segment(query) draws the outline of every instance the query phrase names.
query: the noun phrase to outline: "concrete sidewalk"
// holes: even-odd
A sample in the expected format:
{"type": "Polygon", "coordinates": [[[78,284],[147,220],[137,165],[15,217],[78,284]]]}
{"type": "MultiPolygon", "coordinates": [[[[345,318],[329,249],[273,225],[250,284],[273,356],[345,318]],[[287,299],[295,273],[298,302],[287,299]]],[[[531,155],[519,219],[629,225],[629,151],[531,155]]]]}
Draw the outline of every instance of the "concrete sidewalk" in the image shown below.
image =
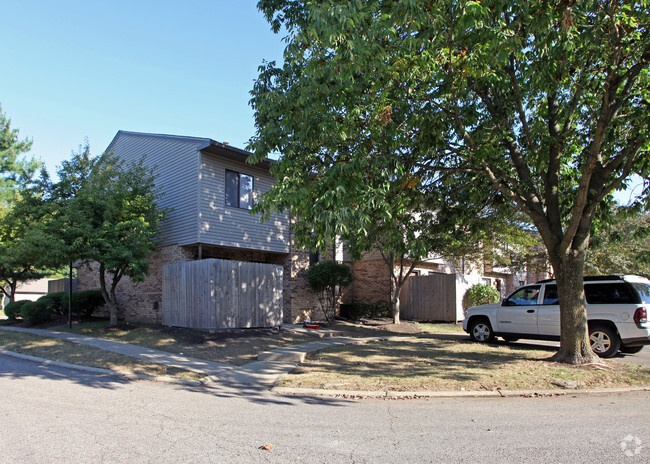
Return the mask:
{"type": "Polygon", "coordinates": [[[298,363],[303,361],[308,353],[329,347],[360,343],[383,338],[384,337],[360,338],[333,337],[298,345],[291,345],[271,351],[260,353],[257,361],[239,367],[217,362],[190,357],[117,341],[109,340],[65,332],[5,326],[0,326],[0,330],[29,333],[45,337],[55,338],[156,363],[199,373],[208,376],[211,382],[232,386],[240,386],[250,388],[271,388],[298,363]]]}

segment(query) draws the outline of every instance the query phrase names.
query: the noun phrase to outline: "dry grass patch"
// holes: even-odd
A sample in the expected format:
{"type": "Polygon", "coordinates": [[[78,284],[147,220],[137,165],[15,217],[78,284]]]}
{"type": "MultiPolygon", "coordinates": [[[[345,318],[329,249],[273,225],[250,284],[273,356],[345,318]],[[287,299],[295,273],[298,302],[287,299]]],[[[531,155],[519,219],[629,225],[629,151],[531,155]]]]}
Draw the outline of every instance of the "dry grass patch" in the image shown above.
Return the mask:
{"type": "Polygon", "coordinates": [[[465,333],[462,328],[462,324],[444,323],[416,323],[421,333],[430,334],[453,334],[464,335],[465,333]]]}
{"type": "Polygon", "coordinates": [[[378,319],[364,319],[360,321],[338,321],[331,327],[332,329],[350,333],[355,336],[376,336],[379,334],[413,335],[422,334],[456,334],[460,335],[465,333],[462,328],[462,324],[446,323],[423,323],[411,321],[403,321],[399,324],[393,324],[392,319],[386,318],[380,318],[378,319]]]}
{"type": "Polygon", "coordinates": [[[462,341],[407,337],[403,339],[386,342],[373,342],[363,345],[350,345],[313,353],[308,360],[283,379],[280,386],[291,387],[376,391],[431,391],[519,390],[554,389],[553,381],[569,381],[580,382],[581,388],[593,388],[650,385],[650,369],[631,364],[613,363],[581,368],[547,361],[550,356],[550,351],[521,349],[509,346],[485,345],[462,341]]]}
{"type": "Polygon", "coordinates": [[[141,360],[127,356],[109,352],[90,347],[68,342],[62,340],[25,333],[2,331],[0,335],[0,348],[10,351],[51,360],[73,364],[114,370],[120,372],[127,373],[169,377],[181,379],[196,380],[201,379],[203,375],[188,371],[141,360]]]}
{"type": "Polygon", "coordinates": [[[212,361],[228,363],[239,366],[256,360],[258,353],[283,347],[288,345],[304,343],[314,341],[313,337],[282,331],[261,329],[220,330],[213,333],[188,329],[146,324],[125,323],[114,329],[110,328],[105,320],[98,322],[85,322],[73,324],[72,330],[65,326],[52,327],[52,330],[67,331],[95,337],[119,341],[178,354],[212,361]]]}

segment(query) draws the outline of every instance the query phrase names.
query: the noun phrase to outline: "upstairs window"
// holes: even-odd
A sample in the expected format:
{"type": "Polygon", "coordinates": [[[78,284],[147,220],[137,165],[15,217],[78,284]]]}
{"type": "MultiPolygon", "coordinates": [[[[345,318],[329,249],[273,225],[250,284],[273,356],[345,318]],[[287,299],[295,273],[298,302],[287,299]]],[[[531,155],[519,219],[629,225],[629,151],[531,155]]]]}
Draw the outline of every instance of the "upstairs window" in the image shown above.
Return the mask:
{"type": "Polygon", "coordinates": [[[235,207],[246,209],[252,209],[253,205],[253,177],[251,176],[233,171],[227,170],[225,172],[225,205],[235,207]]]}

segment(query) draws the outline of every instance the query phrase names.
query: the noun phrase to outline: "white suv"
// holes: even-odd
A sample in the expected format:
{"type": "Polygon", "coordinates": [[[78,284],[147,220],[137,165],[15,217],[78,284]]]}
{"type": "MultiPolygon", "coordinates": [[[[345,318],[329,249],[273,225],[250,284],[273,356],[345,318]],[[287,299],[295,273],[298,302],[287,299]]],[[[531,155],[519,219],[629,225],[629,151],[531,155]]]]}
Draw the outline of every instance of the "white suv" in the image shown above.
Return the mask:
{"type": "MultiPolygon", "coordinates": [[[[635,353],[650,343],[650,325],[647,320],[647,314],[650,307],[650,280],[637,276],[601,276],[597,277],[585,277],[584,284],[590,341],[593,351],[602,357],[610,357],[615,355],[619,350],[624,353],[635,353]]],[[[500,303],[473,307],[468,309],[463,324],[463,328],[475,342],[491,343],[497,335],[508,341],[514,341],[520,338],[533,339],[560,340],[560,314],[557,287],[555,280],[546,280],[517,289],[500,303]]]]}

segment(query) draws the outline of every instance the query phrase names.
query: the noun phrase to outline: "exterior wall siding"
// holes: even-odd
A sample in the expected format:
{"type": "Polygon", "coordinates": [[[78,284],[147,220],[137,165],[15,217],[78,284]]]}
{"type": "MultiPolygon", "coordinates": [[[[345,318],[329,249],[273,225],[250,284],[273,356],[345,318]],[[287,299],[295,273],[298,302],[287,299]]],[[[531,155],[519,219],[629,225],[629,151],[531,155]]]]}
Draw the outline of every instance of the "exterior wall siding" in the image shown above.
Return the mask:
{"type": "Polygon", "coordinates": [[[197,243],[197,223],[198,207],[197,196],[199,172],[199,157],[196,142],[175,140],[170,138],[149,137],[120,133],[109,148],[111,152],[126,162],[136,162],[144,157],[146,164],[154,167],[156,176],[156,183],[163,194],[159,202],[161,206],[169,208],[169,214],[161,225],[159,243],[165,246],[176,242],[180,245],[193,243],[197,243]]]}
{"type": "Polygon", "coordinates": [[[272,187],[274,181],[271,175],[265,170],[205,153],[201,153],[200,193],[199,242],[205,244],[237,248],[244,248],[283,253],[289,253],[289,221],[287,215],[272,214],[269,220],[262,223],[259,215],[252,216],[249,210],[225,205],[225,173],[226,169],[253,176],[253,202],[272,187]]]}

